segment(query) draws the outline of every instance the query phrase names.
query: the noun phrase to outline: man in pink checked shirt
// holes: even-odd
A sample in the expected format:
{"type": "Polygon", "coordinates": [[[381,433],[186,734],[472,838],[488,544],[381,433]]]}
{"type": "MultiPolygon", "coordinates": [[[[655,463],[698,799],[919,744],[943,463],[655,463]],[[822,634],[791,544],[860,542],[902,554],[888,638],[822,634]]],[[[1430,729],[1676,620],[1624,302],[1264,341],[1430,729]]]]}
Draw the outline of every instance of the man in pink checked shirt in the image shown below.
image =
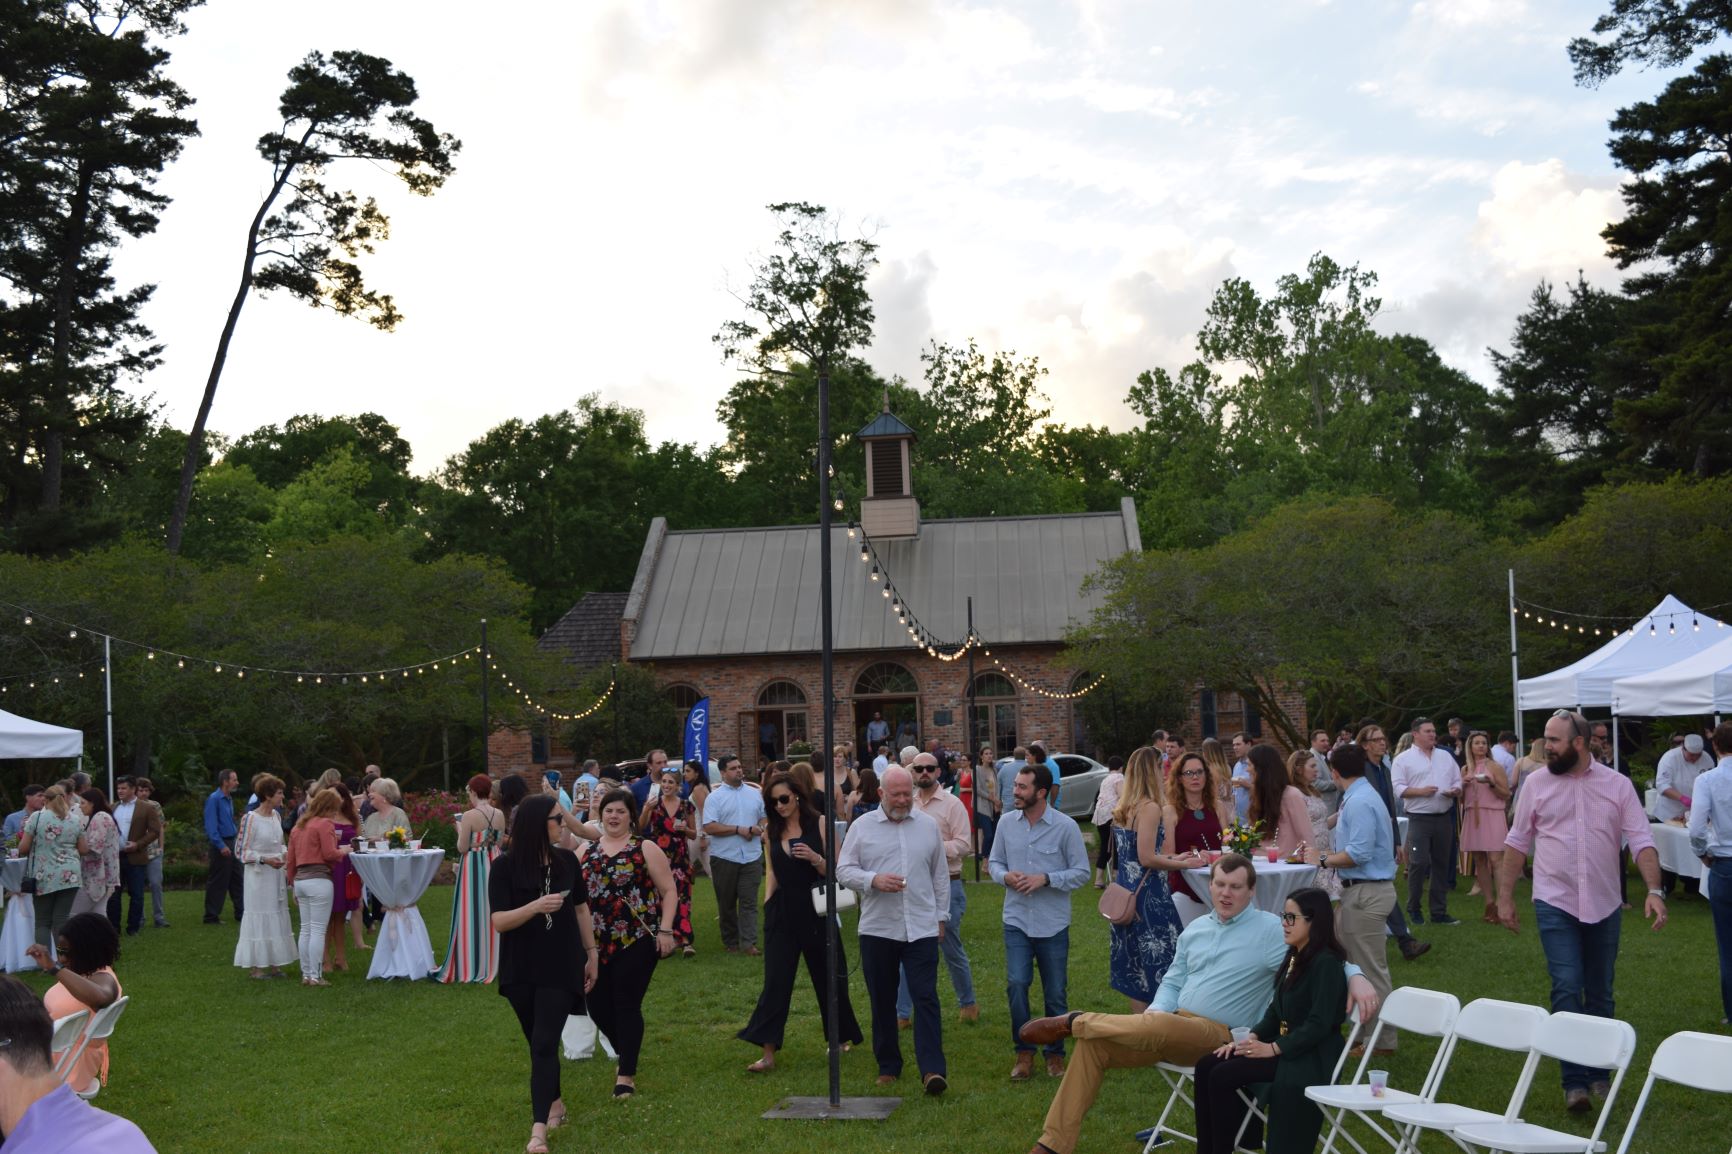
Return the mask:
{"type": "MultiPolygon", "coordinates": [[[[1590,725],[1580,713],[1559,709],[1546,724],[1544,740],[1549,773],[1530,776],[1523,786],[1508,836],[1499,887],[1499,918],[1511,932],[1520,932],[1513,891],[1530,852],[1534,857],[1533,894],[1536,921],[1551,980],[1551,1010],[1614,1017],[1613,979],[1621,925],[1620,841],[1627,842],[1648,888],[1644,912],[1656,931],[1668,921],[1658,858],[1646,816],[1627,779],[1595,759],[1589,751],[1590,725]]],[[[1603,1100],[1610,1090],[1607,1071],[1560,1062],[1566,1109],[1579,1113],[1593,1108],[1589,1092],[1603,1100]]]]}

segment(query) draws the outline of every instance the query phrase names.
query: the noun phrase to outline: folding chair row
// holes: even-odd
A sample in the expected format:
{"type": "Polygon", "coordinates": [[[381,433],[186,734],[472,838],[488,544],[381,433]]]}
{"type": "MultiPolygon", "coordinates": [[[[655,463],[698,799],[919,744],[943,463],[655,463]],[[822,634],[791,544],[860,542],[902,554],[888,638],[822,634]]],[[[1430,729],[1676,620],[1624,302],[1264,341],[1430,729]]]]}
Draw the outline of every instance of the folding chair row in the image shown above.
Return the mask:
{"type": "MultiPolygon", "coordinates": [[[[64,1081],[68,1077],[91,1042],[104,1041],[112,1035],[117,1021],[129,1000],[125,995],[94,1013],[83,1009],[56,1021],[51,1046],[55,1055],[54,1073],[64,1081]]],[[[86,1100],[96,1097],[102,1085],[99,1077],[84,1087],[72,1086],[73,1091],[86,1100]]]]}

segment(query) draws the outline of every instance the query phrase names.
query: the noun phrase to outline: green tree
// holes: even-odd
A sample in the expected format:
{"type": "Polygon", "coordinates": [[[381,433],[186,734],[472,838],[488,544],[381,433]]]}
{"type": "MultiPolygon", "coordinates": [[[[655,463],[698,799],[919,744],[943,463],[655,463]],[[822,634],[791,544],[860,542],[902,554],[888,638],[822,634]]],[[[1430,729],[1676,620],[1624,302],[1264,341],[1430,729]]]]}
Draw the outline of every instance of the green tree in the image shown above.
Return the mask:
{"type": "Polygon", "coordinates": [[[1610,11],[1598,18],[1593,28],[1594,38],[1582,37],[1570,41],[1569,52],[1579,84],[1594,85],[1612,77],[1630,62],[1646,67],[1670,68],[1685,63],[1695,52],[1732,31],[1732,4],[1725,0],[1612,0],[1610,11]]]}
{"type": "Polygon", "coordinates": [[[354,495],[391,525],[401,525],[408,519],[419,485],[410,470],[412,449],[394,424],[378,414],[368,412],[352,417],[293,416],[281,426],[267,424],[239,438],[223,452],[225,462],[248,466],[263,484],[273,489],[283,490],[310,470],[342,450],[365,468],[367,476],[354,495]]]}
{"type": "Polygon", "coordinates": [[[575,711],[587,711],[607,693],[611,681],[614,686],[604,705],[584,718],[558,723],[563,741],[579,759],[591,757],[608,763],[642,757],[653,747],[668,750],[671,763],[680,763],[680,734],[675,710],[650,667],[625,664],[617,666],[601,666],[589,671],[572,691],[559,695],[575,711]]]}
{"type": "Polygon", "coordinates": [[[260,137],[257,150],[271,165],[271,182],[248,227],[241,278],[223,327],[189,439],[167,541],[170,553],[179,553],[208,417],[242,309],[252,290],[281,290],[311,306],[328,308],[342,316],[357,316],[388,332],[402,320],[391,296],[369,287],[356,260],[388,235],[389,221],[374,199],[327,185],[328,171],[339,162],[360,160],[391,169],[411,194],[426,196],[437,191],[452,173],[460,143],[411,111],[419,96],[413,79],[382,58],[348,50],[330,54],[312,52],[289,72],[289,83],[280,100],[281,127],[260,137]]]}
{"type": "Polygon", "coordinates": [[[1285,505],[1245,529],[1206,548],[1130,554],[1111,563],[1090,580],[1103,596],[1102,607],[1072,636],[1078,666],[1110,673],[1116,690],[1132,700],[1188,700],[1196,687],[1236,690],[1252,703],[1280,740],[1294,748],[1304,743],[1303,722],[1285,711],[1280,694],[1301,686],[1313,716],[1382,716],[1393,724],[1417,711],[1438,712],[1496,687],[1505,653],[1497,631],[1463,624],[1502,620],[1503,554],[1469,520],[1444,511],[1404,510],[1378,497],[1310,498],[1285,505]]]}

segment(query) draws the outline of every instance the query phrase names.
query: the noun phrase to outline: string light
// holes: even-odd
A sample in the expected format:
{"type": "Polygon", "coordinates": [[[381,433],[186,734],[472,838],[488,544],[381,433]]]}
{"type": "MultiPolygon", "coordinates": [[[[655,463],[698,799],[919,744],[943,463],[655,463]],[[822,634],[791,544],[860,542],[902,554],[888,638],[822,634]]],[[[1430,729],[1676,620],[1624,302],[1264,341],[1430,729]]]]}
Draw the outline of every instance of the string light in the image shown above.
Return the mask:
{"type": "Polygon", "coordinates": [[[1074,700],[1087,695],[1097,689],[1106,681],[1107,675],[1103,673],[1099,675],[1089,684],[1083,688],[1066,692],[1056,692],[1044,689],[1031,683],[999,659],[993,659],[993,665],[1022,688],[1038,695],[1057,700],[1074,700]]]}
{"type": "Polygon", "coordinates": [[[584,710],[574,713],[564,713],[550,709],[538,702],[516,685],[510,677],[495,663],[489,662],[489,666],[515,695],[528,707],[553,719],[571,722],[585,719],[600,710],[612,696],[617,686],[617,678],[610,678],[610,683],[598,699],[584,710]]]}

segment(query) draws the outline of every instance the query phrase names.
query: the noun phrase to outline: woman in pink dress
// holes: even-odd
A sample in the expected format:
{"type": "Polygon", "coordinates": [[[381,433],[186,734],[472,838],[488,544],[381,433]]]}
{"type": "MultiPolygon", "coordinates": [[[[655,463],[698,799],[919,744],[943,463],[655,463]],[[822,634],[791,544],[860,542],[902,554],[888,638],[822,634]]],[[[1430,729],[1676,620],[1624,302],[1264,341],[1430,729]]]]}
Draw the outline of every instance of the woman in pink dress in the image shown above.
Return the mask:
{"type": "Polygon", "coordinates": [[[1503,768],[1489,753],[1490,741],[1487,732],[1475,730],[1469,734],[1465,762],[1462,770],[1461,827],[1460,843],[1463,854],[1470,858],[1472,869],[1475,885],[1469,896],[1477,894],[1485,898],[1484,922],[1496,924],[1497,866],[1508,832],[1506,808],[1512,789],[1503,768]]]}
{"type": "Polygon", "coordinates": [[[1315,843],[1315,834],[1304,794],[1291,783],[1285,761],[1273,746],[1261,743],[1252,746],[1247,755],[1253,781],[1249,818],[1252,823],[1261,824],[1264,842],[1276,845],[1282,858],[1286,858],[1302,847],[1309,847],[1315,843]]]}

